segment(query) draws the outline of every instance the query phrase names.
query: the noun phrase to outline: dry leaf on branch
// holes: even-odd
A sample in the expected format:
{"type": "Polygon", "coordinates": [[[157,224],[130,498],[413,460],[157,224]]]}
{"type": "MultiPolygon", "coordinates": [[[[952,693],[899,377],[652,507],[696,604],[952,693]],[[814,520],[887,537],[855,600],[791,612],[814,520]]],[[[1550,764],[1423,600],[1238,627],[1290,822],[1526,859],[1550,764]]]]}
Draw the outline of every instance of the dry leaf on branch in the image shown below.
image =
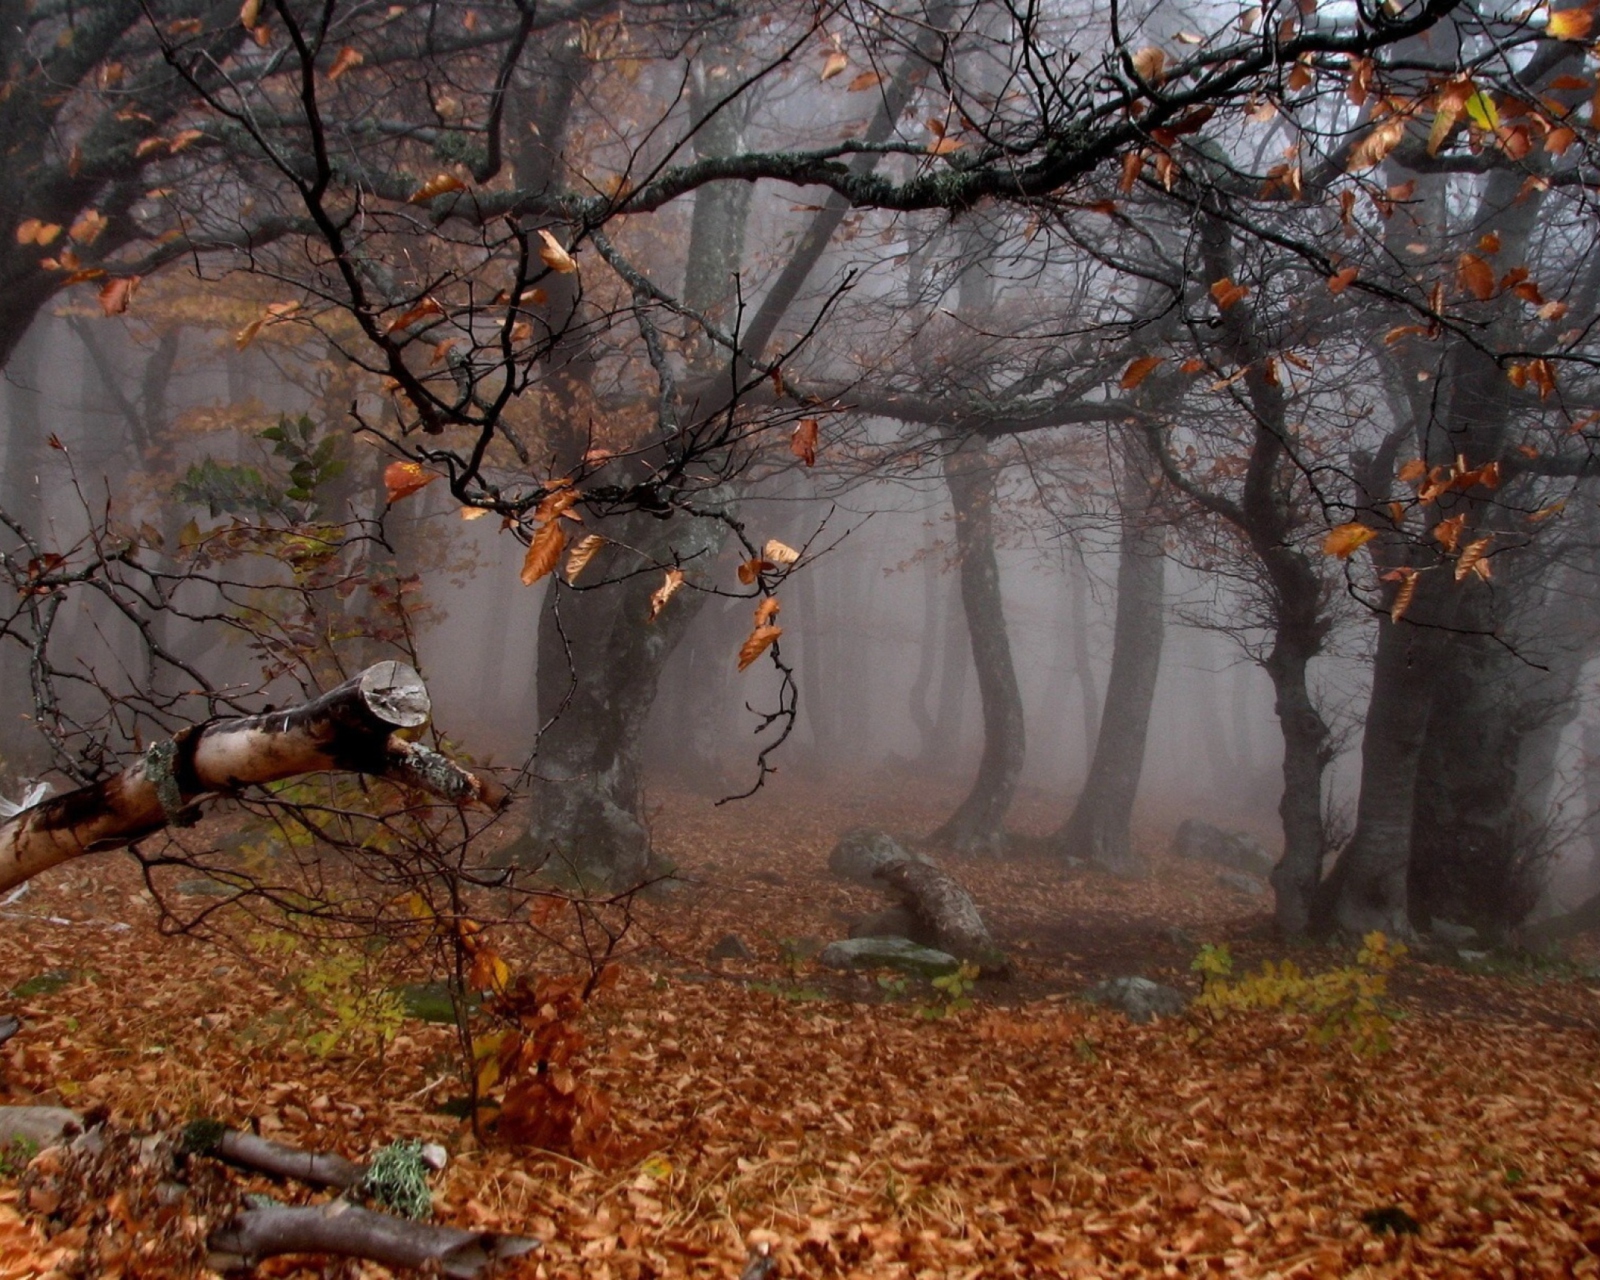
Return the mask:
{"type": "Polygon", "coordinates": [[[665,570],[663,584],[651,594],[648,621],[653,623],[672,596],[681,588],[685,579],[683,571],[676,568],[665,570]]]}
{"type": "Polygon", "coordinates": [[[542,228],[538,231],[542,243],[539,249],[540,259],[551,269],[563,275],[577,271],[577,263],[568,251],[548,229],[542,228]]]}
{"type": "Polygon", "coordinates": [[[834,50],[827,57],[819,76],[820,80],[825,82],[837,76],[847,69],[849,62],[848,58],[842,51],[834,50]]]}
{"type": "Polygon", "coordinates": [[[537,529],[529,545],[520,573],[520,580],[525,585],[532,585],[551,573],[558,563],[567,541],[565,532],[559,521],[552,520],[537,529]]]}
{"type": "Polygon", "coordinates": [[[769,560],[758,558],[754,558],[742,562],[738,567],[737,573],[740,583],[747,586],[754,584],[761,573],[775,570],[778,566],[769,560]]]}
{"type": "Polygon", "coordinates": [[[806,418],[801,420],[792,433],[790,443],[790,452],[808,467],[814,466],[815,462],[819,428],[819,420],[814,418],[806,418]]]}
{"type": "Polygon", "coordinates": [[[568,582],[574,582],[587,565],[606,543],[607,539],[598,534],[589,534],[578,541],[574,546],[567,560],[565,571],[568,582]]]}
{"type": "Polygon", "coordinates": [[[408,203],[417,204],[425,203],[443,194],[464,190],[466,185],[462,180],[448,173],[441,172],[426,182],[408,198],[408,203]]]}
{"type": "Polygon", "coordinates": [[[360,66],[364,63],[364,57],[361,52],[352,47],[347,46],[342,48],[330,68],[328,74],[328,80],[336,81],[353,68],[360,66]]]}
{"type": "Polygon", "coordinates": [[[1121,388],[1125,390],[1135,390],[1165,359],[1160,356],[1145,356],[1136,359],[1131,362],[1122,376],[1120,383],[1121,388]]]}
{"type": "Polygon", "coordinates": [[[1376,536],[1376,531],[1358,522],[1348,522],[1332,528],[1324,540],[1323,553],[1345,559],[1376,536]]]}
{"type": "Polygon", "coordinates": [[[399,460],[388,464],[382,476],[390,505],[421,490],[438,478],[437,473],[426,471],[417,461],[399,460]]]}
{"type": "Polygon", "coordinates": [[[777,625],[757,625],[743,643],[738,654],[738,670],[743,671],[761,656],[782,634],[782,628],[777,625]]]}
{"type": "Polygon", "coordinates": [[[141,276],[133,275],[108,279],[97,294],[104,316],[110,317],[124,313],[128,310],[131,300],[141,281],[141,276]]]}
{"type": "Polygon", "coordinates": [[[1485,580],[1490,579],[1490,563],[1485,559],[1489,546],[1493,539],[1493,534],[1470,542],[1461,552],[1455,568],[1455,577],[1458,582],[1464,579],[1470,572],[1485,580]]]}
{"type": "Polygon", "coordinates": [[[764,545],[762,554],[764,559],[777,566],[786,566],[796,563],[800,557],[800,552],[773,538],[764,545]]]}

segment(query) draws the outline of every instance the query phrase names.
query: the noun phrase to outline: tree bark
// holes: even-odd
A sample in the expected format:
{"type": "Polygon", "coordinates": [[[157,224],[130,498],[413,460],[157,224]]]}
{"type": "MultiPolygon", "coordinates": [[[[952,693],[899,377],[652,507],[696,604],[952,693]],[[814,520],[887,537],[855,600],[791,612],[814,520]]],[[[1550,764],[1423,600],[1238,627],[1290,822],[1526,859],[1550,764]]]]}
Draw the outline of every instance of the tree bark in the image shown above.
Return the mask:
{"type": "Polygon", "coordinates": [[[1131,845],[1131,821],[1145,753],[1149,721],[1160,664],[1164,627],[1164,558],[1162,530],[1153,518],[1155,487],[1143,469],[1149,464],[1142,450],[1130,444],[1125,450],[1126,465],[1121,506],[1120,550],[1112,663],[1096,747],[1084,787],[1068,820],[1051,840],[1058,855],[1082,858],[1115,875],[1140,877],[1148,870],[1131,845]]]}
{"type": "Polygon", "coordinates": [[[458,805],[477,801],[497,808],[504,800],[504,790],[425,747],[394,736],[396,731],[425,725],[431,708],[425,687],[414,669],[396,662],[382,662],[314,700],[293,709],[207,723],[181,732],[172,740],[152,746],[138,762],[107,780],[39,802],[0,825],[0,892],[55,866],[86,854],[120,848],[186,817],[186,809],[202,797],[321,770],[359,771],[425,790],[458,805]]]}
{"type": "Polygon", "coordinates": [[[946,452],[945,473],[955,514],[961,593],[983,707],[984,749],[971,792],[931,838],[960,852],[999,854],[1005,843],[1004,822],[1020,780],[1025,758],[1025,728],[1022,701],[1007,634],[993,526],[996,476],[981,446],[966,445],[946,452]]]}

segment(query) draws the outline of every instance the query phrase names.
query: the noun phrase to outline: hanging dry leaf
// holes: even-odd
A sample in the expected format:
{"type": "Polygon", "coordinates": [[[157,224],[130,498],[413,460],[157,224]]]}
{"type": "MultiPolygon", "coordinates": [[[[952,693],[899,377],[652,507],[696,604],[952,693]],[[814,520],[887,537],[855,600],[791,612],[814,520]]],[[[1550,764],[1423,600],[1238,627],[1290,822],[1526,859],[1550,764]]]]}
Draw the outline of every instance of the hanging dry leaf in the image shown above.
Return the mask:
{"type": "Polygon", "coordinates": [[[428,471],[415,461],[398,460],[386,466],[383,476],[388,502],[392,504],[421,490],[438,478],[437,473],[428,471]]]}
{"type": "Polygon", "coordinates": [[[1247,286],[1236,284],[1231,278],[1225,277],[1210,285],[1210,293],[1221,311],[1225,311],[1248,295],[1249,291],[1247,286]]]}
{"type": "Polygon", "coordinates": [[[261,0],[244,0],[239,12],[239,20],[242,26],[248,29],[254,29],[258,24],[261,6],[261,0]]]}
{"type": "Polygon", "coordinates": [[[1166,56],[1164,51],[1157,47],[1147,46],[1139,50],[1133,55],[1131,60],[1134,71],[1142,80],[1154,85],[1159,85],[1163,79],[1166,65],[1166,56]]]}
{"type": "Polygon", "coordinates": [[[762,598],[754,612],[754,626],[759,627],[771,622],[781,611],[781,605],[775,596],[767,596],[762,598]]]}
{"type": "Polygon", "coordinates": [[[1124,372],[1120,381],[1121,388],[1125,390],[1135,390],[1165,359],[1160,356],[1143,356],[1132,361],[1124,372]]]}
{"type": "Polygon", "coordinates": [[[589,534],[579,540],[574,546],[568,558],[565,568],[566,577],[569,583],[574,581],[607,541],[603,536],[596,534],[589,534]]]}
{"type": "Polygon", "coordinates": [[[1332,528],[1324,540],[1323,553],[1345,559],[1376,536],[1376,531],[1357,522],[1348,522],[1332,528]]]}
{"type": "Polygon", "coordinates": [[[577,262],[548,229],[541,228],[538,233],[542,242],[539,251],[540,258],[550,269],[563,274],[571,273],[577,271],[577,262]]]}
{"type": "Polygon", "coordinates": [[[1400,584],[1391,604],[1390,617],[1392,622],[1398,623],[1407,611],[1414,600],[1420,575],[1416,568],[1406,567],[1385,575],[1385,578],[1397,578],[1400,584]]]}
{"type": "Polygon", "coordinates": [[[1397,146],[1404,136],[1405,119],[1397,115],[1391,115],[1377,125],[1352,149],[1347,165],[1347,171],[1356,172],[1375,167],[1397,146]]]}
{"type": "Polygon", "coordinates": [[[743,671],[759,658],[783,633],[782,628],[775,625],[757,625],[745,640],[738,653],[738,670],[743,671]]]}
{"type": "Polygon", "coordinates": [[[740,583],[747,586],[755,583],[761,573],[775,570],[777,566],[767,559],[754,558],[743,562],[738,566],[737,575],[740,583]]]}
{"type": "Polygon", "coordinates": [[[73,242],[84,245],[92,244],[101,234],[109,223],[108,218],[97,210],[89,209],[80,214],[74,221],[68,235],[73,242]]]}
{"type": "Polygon", "coordinates": [[[581,498],[581,493],[567,477],[560,477],[549,482],[551,490],[540,502],[534,513],[533,520],[541,524],[547,523],[566,513],[581,498]]]}
{"type": "Polygon", "coordinates": [[[525,585],[532,585],[552,572],[558,564],[567,541],[564,528],[559,521],[551,521],[536,530],[528,548],[520,573],[520,580],[525,585]]]}
{"type": "Polygon", "coordinates": [[[360,50],[347,46],[341,49],[328,72],[328,80],[336,81],[349,71],[363,64],[364,57],[360,50]]]}
{"type": "Polygon", "coordinates": [[[475,506],[461,506],[460,511],[460,517],[463,522],[471,522],[482,518],[490,513],[487,508],[475,506]]]}
{"type": "Polygon", "coordinates": [[[778,566],[784,566],[796,563],[800,557],[800,553],[777,540],[773,539],[768,541],[763,548],[763,558],[778,566]]]}
{"type": "Polygon", "coordinates": [[[789,447],[791,453],[808,467],[815,465],[819,426],[819,420],[814,418],[806,418],[801,420],[792,433],[789,447]]]}
{"type": "Polygon", "coordinates": [[[829,53],[820,74],[820,80],[825,82],[839,75],[846,70],[849,64],[849,59],[842,51],[834,50],[829,53]]]}
{"type": "Polygon", "coordinates": [[[109,317],[124,313],[128,310],[131,300],[141,281],[141,276],[134,275],[109,279],[99,291],[98,298],[104,315],[109,317]]]}
{"type": "Polygon", "coordinates": [[[408,199],[408,203],[421,204],[448,193],[464,190],[466,185],[462,180],[448,173],[441,172],[423,184],[408,199]]]}
{"type": "Polygon", "coordinates": [[[1477,572],[1479,577],[1486,579],[1490,576],[1487,562],[1484,558],[1494,535],[1489,535],[1469,543],[1461,552],[1455,568],[1455,579],[1460,582],[1470,573],[1477,572]],[[1477,567],[1480,563],[1484,564],[1482,570],[1477,567]]]}
{"type": "Polygon", "coordinates": [[[883,79],[882,74],[878,71],[869,69],[858,74],[848,83],[847,90],[851,92],[860,92],[874,88],[881,84],[883,79]]]}
{"type": "Polygon", "coordinates": [[[385,332],[391,335],[407,328],[426,318],[443,314],[443,307],[434,299],[429,297],[405,312],[387,326],[385,332]]]}
{"type": "Polygon", "coordinates": [[[1480,301],[1487,301],[1493,297],[1496,289],[1495,271],[1486,260],[1476,254],[1468,252],[1460,255],[1457,262],[1458,276],[1463,289],[1480,301]]]}
{"type": "Polygon", "coordinates": [[[1458,514],[1440,521],[1434,528],[1431,535],[1445,548],[1446,552],[1452,553],[1456,551],[1465,523],[1465,514],[1458,514]]]}
{"type": "Polygon", "coordinates": [[[683,571],[676,568],[665,570],[663,584],[650,596],[650,608],[648,621],[653,623],[672,596],[680,589],[685,580],[683,571]]]}
{"type": "Polygon", "coordinates": [[[1358,275],[1358,269],[1354,267],[1347,267],[1340,270],[1328,279],[1328,287],[1330,292],[1336,295],[1345,291],[1358,275]]]}
{"type": "Polygon", "coordinates": [[[1414,458],[1402,465],[1398,472],[1398,478],[1404,483],[1414,483],[1422,479],[1427,473],[1427,465],[1421,458],[1414,458]]]}

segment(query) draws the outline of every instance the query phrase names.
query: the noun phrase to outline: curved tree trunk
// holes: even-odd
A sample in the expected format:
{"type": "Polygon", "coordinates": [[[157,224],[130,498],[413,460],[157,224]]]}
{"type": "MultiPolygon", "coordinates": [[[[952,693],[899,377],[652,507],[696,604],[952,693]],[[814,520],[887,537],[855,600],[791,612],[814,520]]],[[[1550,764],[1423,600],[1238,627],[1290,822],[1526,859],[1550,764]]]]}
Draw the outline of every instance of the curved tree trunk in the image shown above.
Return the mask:
{"type": "Polygon", "coordinates": [[[1310,654],[1305,646],[1288,640],[1280,623],[1278,640],[1265,666],[1274,684],[1275,707],[1284,740],[1283,789],[1278,808],[1285,842],[1284,854],[1270,876],[1276,897],[1275,918],[1281,930],[1291,934],[1303,934],[1309,929],[1326,847],[1323,815],[1321,806],[1323,773],[1329,761],[1329,730],[1311,696],[1306,678],[1310,654]]]}
{"type": "Polygon", "coordinates": [[[1131,818],[1140,780],[1164,634],[1164,558],[1162,530],[1152,519],[1154,488],[1142,469],[1145,460],[1138,449],[1129,447],[1123,500],[1112,663],[1094,757],[1083,789],[1069,819],[1051,841],[1059,855],[1081,858],[1116,875],[1141,876],[1148,870],[1131,845],[1131,818]]]}
{"type": "Polygon", "coordinates": [[[932,839],[967,853],[999,853],[1004,845],[1004,821],[1020,781],[1025,757],[1025,730],[1023,708],[1005,624],[999,567],[995,551],[993,520],[996,478],[981,447],[965,446],[946,453],[945,473],[954,508],[962,597],[983,706],[984,750],[972,789],[951,817],[933,834],[932,839]]]}

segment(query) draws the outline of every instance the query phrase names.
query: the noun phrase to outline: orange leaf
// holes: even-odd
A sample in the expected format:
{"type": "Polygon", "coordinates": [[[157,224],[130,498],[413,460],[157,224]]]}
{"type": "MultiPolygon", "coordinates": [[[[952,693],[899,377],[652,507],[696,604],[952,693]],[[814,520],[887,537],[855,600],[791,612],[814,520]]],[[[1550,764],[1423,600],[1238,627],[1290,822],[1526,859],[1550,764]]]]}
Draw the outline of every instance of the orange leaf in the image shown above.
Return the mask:
{"type": "Polygon", "coordinates": [[[790,440],[790,452],[798,459],[802,460],[808,468],[815,465],[819,426],[819,421],[814,418],[805,418],[795,427],[790,440]]]}
{"type": "Polygon", "coordinates": [[[1191,357],[1183,362],[1180,368],[1180,372],[1191,375],[1200,372],[1206,368],[1206,361],[1199,357],[1191,357]]]}
{"type": "Polygon", "coordinates": [[[441,195],[465,189],[466,185],[462,180],[448,173],[441,172],[423,184],[408,199],[408,203],[415,204],[425,203],[441,195]]]}
{"type": "Polygon", "coordinates": [[[847,88],[848,92],[861,92],[875,87],[882,82],[883,77],[878,71],[869,69],[860,73],[849,82],[847,88]]]}
{"type": "Polygon", "coordinates": [[[1159,84],[1164,77],[1166,62],[1165,51],[1153,46],[1147,46],[1137,51],[1132,57],[1132,65],[1135,72],[1141,79],[1151,84],[1159,84]]]}
{"type": "Polygon", "coordinates": [[[131,300],[142,278],[136,275],[109,279],[99,291],[98,298],[104,314],[108,317],[124,313],[128,310],[131,300]]]}
{"type": "Polygon", "coordinates": [[[434,299],[429,297],[407,311],[391,323],[385,330],[386,334],[392,334],[405,329],[428,317],[443,314],[443,307],[434,299]]]}
{"type": "Polygon", "coordinates": [[[681,569],[674,568],[665,571],[663,583],[651,594],[648,621],[654,622],[670,599],[683,585],[685,577],[681,569]]]}
{"type": "Polygon", "coordinates": [[[1399,571],[1400,575],[1400,585],[1391,604],[1390,617],[1392,622],[1399,622],[1413,602],[1419,579],[1419,572],[1414,568],[1407,567],[1399,571]]]}
{"type": "Polygon", "coordinates": [[[1576,41],[1584,39],[1592,28],[1594,14],[1586,9],[1569,9],[1551,12],[1547,26],[1547,34],[1554,39],[1576,41]]]}
{"type": "Polygon", "coordinates": [[[388,502],[392,504],[421,490],[438,478],[437,473],[427,471],[419,463],[408,460],[399,460],[389,464],[385,469],[383,476],[388,502]]]}
{"type": "Polygon", "coordinates": [[[205,136],[203,130],[193,129],[185,129],[176,134],[172,139],[169,145],[169,153],[177,154],[205,136]]]}
{"type": "Polygon", "coordinates": [[[946,155],[960,150],[963,144],[960,140],[949,137],[939,137],[927,147],[927,152],[932,155],[946,155]]]}
{"type": "Polygon", "coordinates": [[[261,0],[244,0],[239,13],[239,20],[242,26],[248,29],[252,29],[258,25],[261,6],[261,0]]]}
{"type": "Polygon", "coordinates": [[[1345,559],[1377,535],[1373,529],[1356,522],[1348,522],[1335,527],[1329,532],[1324,541],[1323,553],[1345,559]]]}
{"type": "Polygon", "coordinates": [[[754,584],[761,573],[774,570],[778,567],[770,561],[758,558],[753,558],[743,562],[738,566],[737,573],[740,583],[747,586],[754,584]]]}
{"type": "Polygon", "coordinates": [[[1123,390],[1134,390],[1165,360],[1160,356],[1143,356],[1132,361],[1125,371],[1119,383],[1123,390]]]}
{"type": "Polygon", "coordinates": [[[328,71],[328,80],[336,81],[350,70],[363,64],[364,60],[363,54],[355,48],[347,46],[342,48],[328,71]]]}
{"type": "Polygon", "coordinates": [[[1228,276],[1210,285],[1210,292],[1220,310],[1225,311],[1248,295],[1248,287],[1234,283],[1228,276]]]}
{"type": "Polygon", "coordinates": [[[577,270],[577,262],[548,229],[541,228],[538,233],[542,242],[539,252],[540,259],[551,269],[562,274],[572,273],[577,270]]]}
{"type": "Polygon", "coordinates": [[[1452,553],[1456,551],[1465,523],[1465,514],[1458,514],[1441,521],[1433,528],[1432,535],[1444,548],[1447,552],[1452,553]]]}
{"type": "Polygon", "coordinates": [[[1126,194],[1132,190],[1136,183],[1143,166],[1143,157],[1141,153],[1136,151],[1131,151],[1124,154],[1121,164],[1121,175],[1118,185],[1119,192],[1126,194]]]}
{"type": "Polygon", "coordinates": [[[566,577],[569,583],[574,581],[607,541],[603,536],[596,534],[588,534],[576,543],[568,557],[565,569],[566,577]]]}
{"type": "MultiPolygon", "coordinates": [[[[80,214],[74,221],[68,234],[73,242],[84,245],[92,244],[106,228],[109,220],[97,210],[89,209],[80,214]]],[[[36,239],[36,243],[47,243],[40,241],[36,239]]]]}
{"type": "Polygon", "coordinates": [[[738,670],[743,671],[765,652],[782,634],[782,627],[763,624],[755,627],[741,646],[738,656],[738,670]]]}
{"type": "Polygon", "coordinates": [[[754,625],[758,627],[768,624],[776,617],[781,610],[781,606],[776,597],[768,596],[762,598],[754,612],[754,625]]]}
{"type": "Polygon", "coordinates": [[[531,541],[520,572],[520,580],[525,585],[532,585],[552,572],[555,568],[566,545],[566,535],[560,521],[553,520],[537,529],[531,541]]]}
{"type": "Polygon", "coordinates": [[[1494,295],[1494,268],[1474,253],[1464,253],[1456,261],[1456,274],[1461,280],[1461,287],[1481,302],[1488,302],[1494,295]]]}
{"type": "Polygon", "coordinates": [[[1340,270],[1328,279],[1328,287],[1330,292],[1336,295],[1342,293],[1357,278],[1358,269],[1354,267],[1347,267],[1340,270]]]}
{"type": "Polygon", "coordinates": [[[1413,483],[1424,477],[1427,473],[1427,465],[1420,457],[1408,461],[1399,469],[1398,478],[1405,483],[1413,483]]]}

